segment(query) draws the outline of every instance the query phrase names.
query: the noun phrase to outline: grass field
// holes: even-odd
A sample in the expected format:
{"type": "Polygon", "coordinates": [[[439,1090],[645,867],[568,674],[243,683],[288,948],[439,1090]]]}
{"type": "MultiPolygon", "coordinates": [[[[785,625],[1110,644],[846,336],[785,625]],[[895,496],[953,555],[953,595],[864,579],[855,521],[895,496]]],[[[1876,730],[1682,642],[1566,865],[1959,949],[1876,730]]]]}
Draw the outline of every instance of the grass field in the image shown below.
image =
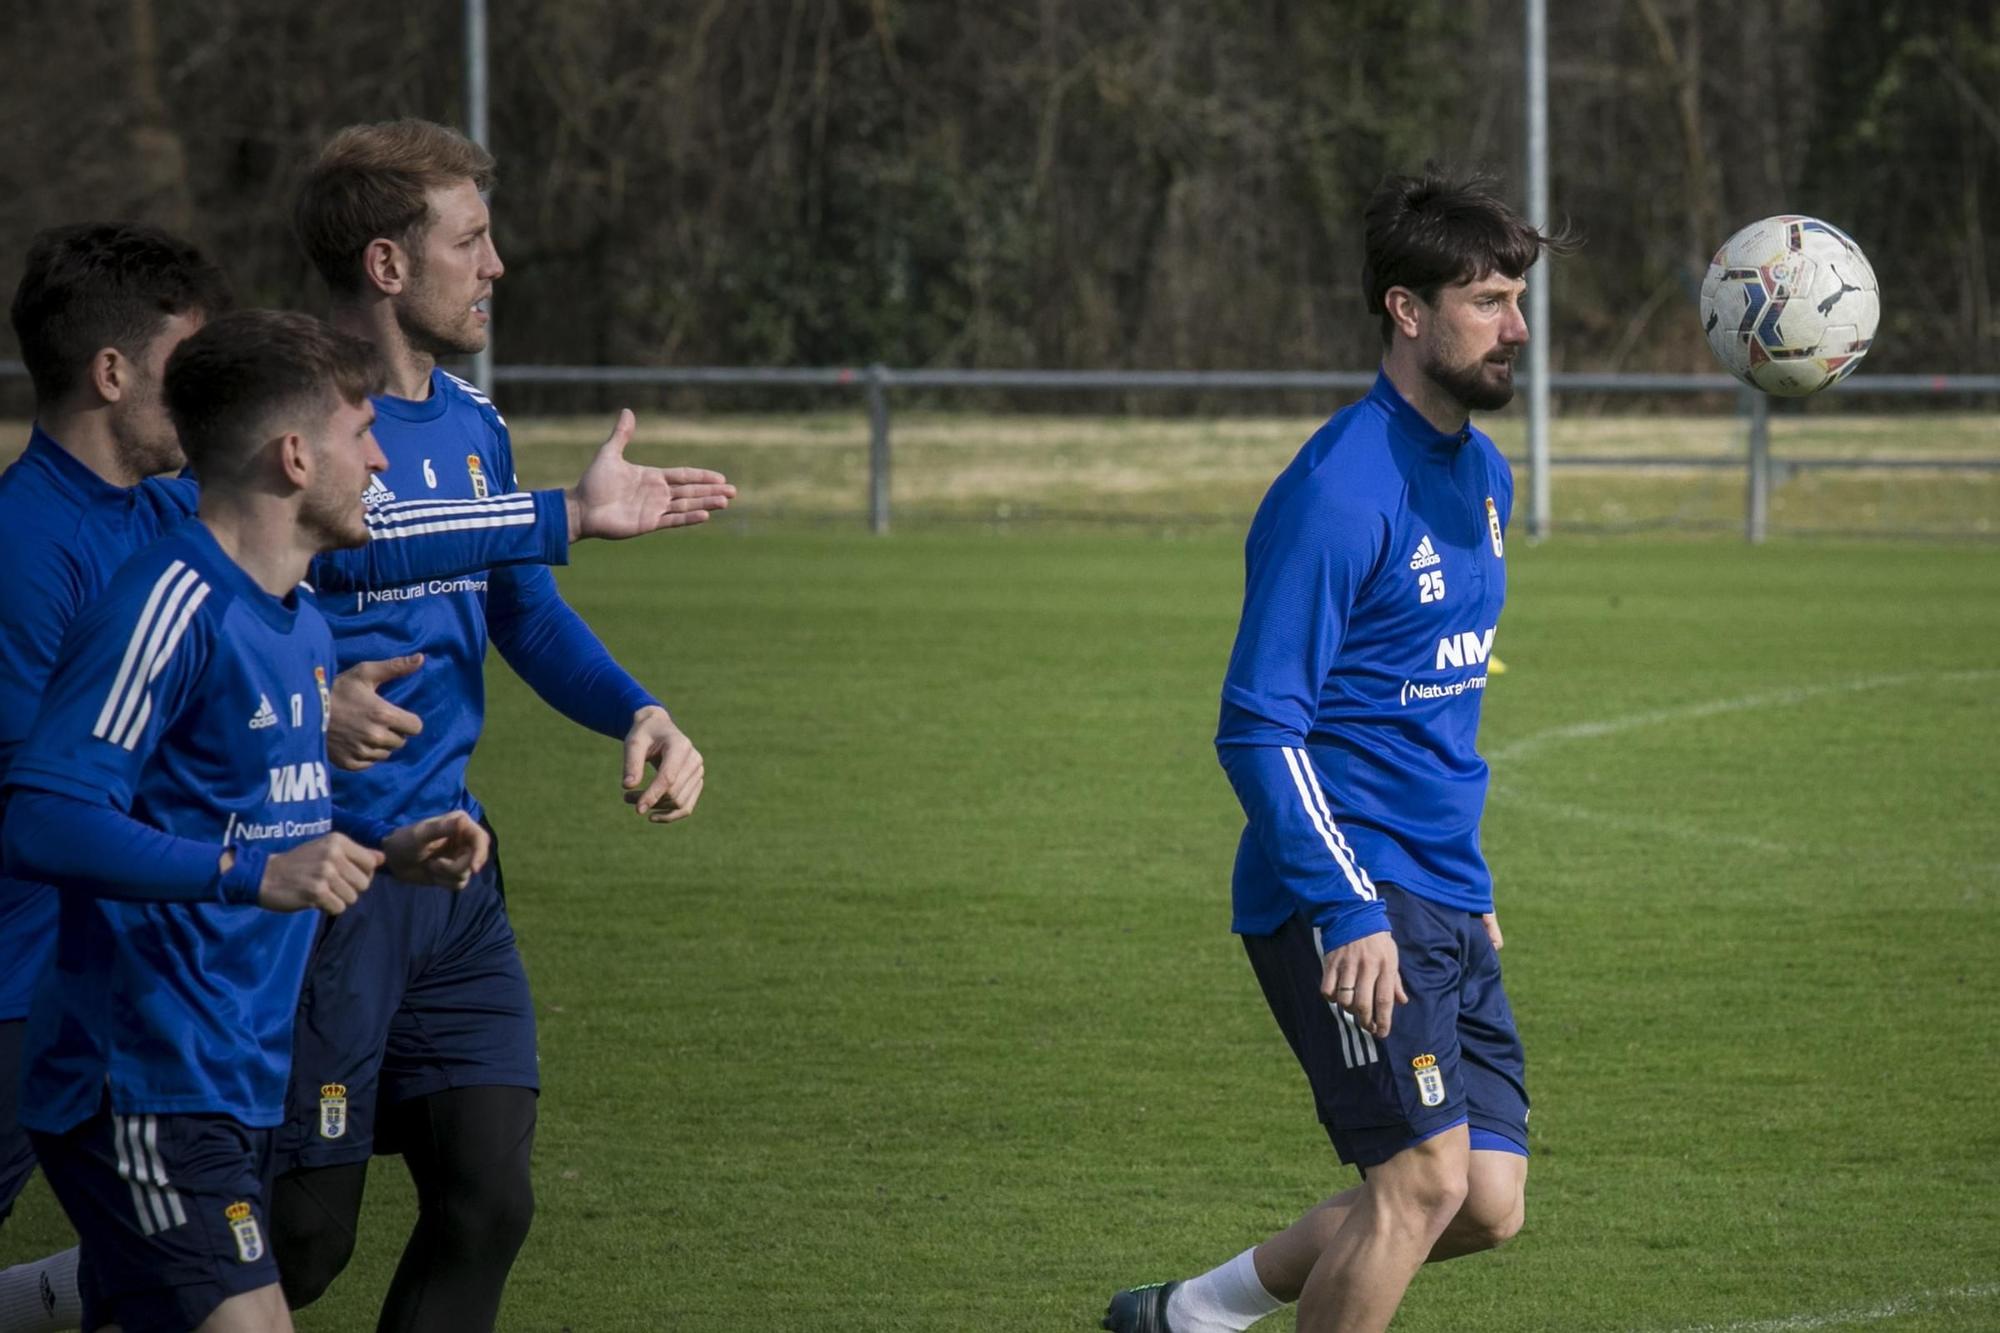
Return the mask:
{"type": "MultiPolygon", "coordinates": [[[[1344,1182],[1227,925],[1227,865],[1239,818],[1207,744],[1240,578],[1233,537],[749,534],[724,528],[646,545],[584,549],[563,584],[629,662],[665,689],[709,758],[710,794],[687,826],[644,828],[618,803],[613,749],[558,720],[497,669],[493,724],[475,775],[506,841],[511,900],[540,1006],[546,1091],[537,1154],[540,1215],[511,1287],[508,1329],[1063,1330],[1090,1328],[1111,1289],[1225,1258],[1344,1182]]],[[[1606,542],[1512,543],[1513,600],[1496,646],[1511,668],[1488,693],[1484,744],[1497,774],[1487,829],[1537,1109],[1527,1229],[1509,1249],[1421,1274],[1396,1327],[1409,1330],[1989,1330],[2000,1324],[2000,1062],[1995,1048],[2000,686],[2000,549],[1944,546],[1606,542]]],[[[304,1330],[366,1328],[409,1216],[402,1172],[379,1162],[359,1259],[304,1330]]],[[[3,1237],[16,1257],[60,1239],[60,1222],[38,1184],[3,1237]]]]}
{"type": "MultiPolygon", "coordinates": [[[[635,671],[661,688],[708,757],[709,791],[695,820],[666,830],[638,824],[618,801],[615,747],[561,722],[496,666],[491,726],[473,777],[505,839],[511,905],[537,993],[546,1088],[536,1157],[540,1214],[514,1276],[503,1327],[524,1330],[1074,1330],[1092,1328],[1110,1291],[1225,1259],[1345,1183],[1227,923],[1227,871],[1240,816],[1209,748],[1217,683],[1239,605],[1239,536],[1220,523],[1177,537],[1031,526],[867,536],[756,518],[639,544],[582,547],[562,586],[635,671]]],[[[1496,777],[1487,828],[1536,1108],[1527,1228],[1510,1248],[1420,1274],[1397,1330],[1767,1333],[1855,1328],[1959,1333],[2000,1328],[2000,820],[1999,546],[1519,538],[1482,741],[1496,777]]],[[[398,1163],[377,1162],[357,1261],[301,1330],[369,1328],[409,1219],[410,1195],[398,1163]]],[[[61,1219],[38,1182],[0,1237],[5,1262],[63,1242],[61,1219]]],[[[570,459],[560,446],[532,466],[558,476],[570,459]]]]}

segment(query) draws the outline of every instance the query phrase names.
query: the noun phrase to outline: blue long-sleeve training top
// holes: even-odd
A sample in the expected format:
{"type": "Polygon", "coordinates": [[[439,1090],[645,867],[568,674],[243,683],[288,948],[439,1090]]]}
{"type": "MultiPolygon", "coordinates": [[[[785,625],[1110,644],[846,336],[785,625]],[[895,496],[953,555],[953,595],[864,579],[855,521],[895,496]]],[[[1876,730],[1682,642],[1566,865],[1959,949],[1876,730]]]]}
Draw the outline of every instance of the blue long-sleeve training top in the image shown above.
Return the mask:
{"type": "Polygon", "coordinates": [[[1468,425],[1456,432],[1439,432],[1380,374],[1366,398],[1332,416],[1276,479],[1256,513],[1247,538],[1244,610],[1222,691],[1217,751],[1247,817],[1233,873],[1233,930],[1245,934],[1270,934],[1297,912],[1321,928],[1328,950],[1388,927],[1378,881],[1468,912],[1492,911],[1492,884],[1478,841],[1488,770],[1474,747],[1488,664],[1505,590],[1504,536],[1513,497],[1511,471],[1490,438],[1468,425]]]}
{"type": "MultiPolygon", "coordinates": [[[[9,588],[0,601],[0,778],[32,727],[65,631],[127,559],[194,515],[200,492],[190,478],[160,478],[130,488],[107,483],[37,426],[21,456],[0,475],[0,568],[6,568],[9,588]]],[[[371,539],[365,546],[323,555],[313,562],[310,580],[328,595],[357,589],[449,580],[498,564],[567,562],[568,519],[562,491],[453,503],[377,503],[367,508],[371,539]]],[[[25,1016],[36,979],[52,951],[57,909],[52,888],[16,877],[0,877],[0,1022],[25,1016]]]]}
{"type": "MultiPolygon", "coordinates": [[[[360,772],[336,772],[334,793],[340,806],[395,823],[460,807],[477,817],[482,809],[465,785],[465,771],[484,723],[484,658],[489,639],[526,683],[567,718],[607,736],[623,737],[637,709],[659,702],[615,662],[595,634],[562,599],[550,571],[542,567],[510,566],[449,579],[349,592],[319,591],[316,604],[332,625],[341,666],[422,651],[427,659],[419,671],[381,686],[381,696],[423,718],[425,728],[388,759],[360,772]]],[[[390,464],[371,493],[371,509],[418,504],[437,498],[520,503],[507,423],[484,395],[468,383],[437,369],[425,400],[377,396],[374,432],[390,464]]]]}
{"type": "Polygon", "coordinates": [[[65,635],[36,723],[14,757],[7,785],[31,800],[36,792],[105,810],[98,823],[129,819],[185,843],[206,843],[213,894],[135,900],[106,893],[106,867],[78,863],[76,852],[52,844],[74,835],[74,820],[27,828],[9,812],[4,829],[10,868],[59,880],[55,956],[34,993],[24,1044],[19,1116],[24,1126],[59,1134],[92,1115],[106,1097],[119,1113],[217,1113],[254,1127],[282,1120],[295,1006],[318,914],[278,914],[253,905],[256,885],[216,871],[223,848],[234,846],[242,859],[284,852],[334,829],[324,738],[334,651],[325,623],[299,593],[275,598],[232,561],[202,522],[184,523],[125,563],[65,635]]]}

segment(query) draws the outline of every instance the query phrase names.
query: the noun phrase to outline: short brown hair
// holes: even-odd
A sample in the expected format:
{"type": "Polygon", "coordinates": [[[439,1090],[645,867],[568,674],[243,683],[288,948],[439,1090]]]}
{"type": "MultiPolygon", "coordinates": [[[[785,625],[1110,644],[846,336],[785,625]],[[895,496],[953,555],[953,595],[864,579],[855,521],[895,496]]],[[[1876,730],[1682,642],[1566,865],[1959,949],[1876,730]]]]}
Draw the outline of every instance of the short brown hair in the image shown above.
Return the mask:
{"type": "Polygon", "coordinates": [[[329,404],[334,392],[351,405],[383,390],[387,374],[372,344],[338,331],[313,316],[289,312],[247,309],[211,320],[177,347],[168,360],[164,378],[167,407],[191,466],[202,481],[235,476],[264,443],[277,415],[291,410],[312,411],[329,404]]]}
{"type": "Polygon", "coordinates": [[[294,202],[294,227],[301,246],[333,292],[342,296],[357,293],[362,287],[361,257],[371,241],[384,237],[410,249],[434,221],[426,192],[469,180],[483,193],[495,184],[495,160],[487,150],[454,129],[425,120],[408,119],[351,126],[335,134],[302,178],[294,202]]]}
{"type": "Polygon", "coordinates": [[[1369,312],[1380,317],[1383,343],[1389,343],[1394,329],[1384,301],[1389,288],[1402,285],[1432,305],[1443,286],[1470,283],[1492,272],[1519,279],[1544,251],[1568,253],[1578,243],[1566,227],[1547,234],[1521,218],[1498,196],[1496,181],[1478,174],[1456,179],[1432,164],[1421,175],[1386,178],[1364,208],[1365,248],[1362,284],[1369,312]]]}

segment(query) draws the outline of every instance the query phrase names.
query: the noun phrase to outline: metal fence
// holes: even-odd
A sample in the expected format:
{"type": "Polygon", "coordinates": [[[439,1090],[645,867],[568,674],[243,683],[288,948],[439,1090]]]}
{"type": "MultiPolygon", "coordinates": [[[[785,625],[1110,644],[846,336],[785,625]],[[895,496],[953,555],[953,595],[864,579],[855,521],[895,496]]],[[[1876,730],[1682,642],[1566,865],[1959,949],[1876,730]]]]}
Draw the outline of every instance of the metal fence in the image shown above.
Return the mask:
{"type": "MultiPolygon", "coordinates": [[[[499,385],[643,386],[657,388],[741,387],[787,391],[852,390],[860,396],[869,421],[868,522],[873,533],[887,534],[892,522],[893,419],[890,400],[895,391],[1047,393],[1273,393],[1366,391],[1376,372],[955,370],[951,369],[899,369],[877,364],[864,367],[792,368],[730,367],[599,367],[539,365],[497,365],[491,373],[499,385]]],[[[1566,454],[1550,458],[1550,471],[1579,467],[1740,470],[1743,476],[1745,540],[1762,543],[1770,531],[1770,503],[1776,470],[1770,448],[1770,399],[1725,375],[1559,372],[1549,375],[1549,392],[1558,395],[1591,394],[1626,397],[1733,396],[1745,446],[1739,457],[1674,454],[1566,454]]],[[[1884,374],[1851,378],[1829,392],[1852,396],[1937,400],[1973,395],[2000,395],[2000,375],[1884,374]]],[[[1941,473],[2000,472],[2000,457],[1894,457],[1786,456],[1780,465],[1788,472],[1855,470],[1930,471],[1941,473]]],[[[26,374],[20,361],[0,361],[0,378],[26,374]]],[[[1549,516],[1545,509],[1534,515],[1536,532],[1549,532],[1549,516]]],[[[1531,493],[1546,498],[1548,487],[1537,485],[1531,493]]]]}
{"type": "MultiPolygon", "coordinates": [[[[892,517],[890,481],[893,463],[891,397],[892,391],[1147,392],[1251,393],[1364,391],[1374,382],[1375,372],[1095,371],[898,369],[881,366],[806,369],[499,366],[492,372],[500,384],[642,385],[653,387],[743,386],[785,390],[850,388],[862,395],[870,423],[868,522],[876,534],[888,533],[892,517]]],[[[1571,467],[1672,467],[1741,469],[1744,476],[1744,536],[1751,543],[1763,542],[1768,534],[1774,467],[1770,449],[1770,399],[1725,375],[1557,373],[1548,376],[1550,393],[1631,396],[1734,395],[1745,446],[1740,459],[1679,455],[1566,455],[1550,458],[1550,471],[1571,467]]],[[[1833,393],[1927,399],[2000,393],[2000,375],[1883,375],[1844,380],[1833,393]]],[[[2000,472],[2000,458],[1870,458],[1789,456],[1782,467],[1795,471],[1867,469],[2000,472]]],[[[1537,533],[1550,531],[1545,507],[1534,516],[1537,533]]],[[[1537,485],[1531,493],[1546,507],[1548,488],[1537,485]]]]}

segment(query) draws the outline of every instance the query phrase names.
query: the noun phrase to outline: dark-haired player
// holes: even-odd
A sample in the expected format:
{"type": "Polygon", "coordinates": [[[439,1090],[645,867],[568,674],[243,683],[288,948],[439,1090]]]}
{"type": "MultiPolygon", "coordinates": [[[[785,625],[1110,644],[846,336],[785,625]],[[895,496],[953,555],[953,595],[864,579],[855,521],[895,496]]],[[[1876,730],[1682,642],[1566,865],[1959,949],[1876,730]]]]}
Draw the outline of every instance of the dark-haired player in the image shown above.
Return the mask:
{"type": "Polygon", "coordinates": [[[300,586],[316,554],[369,541],[361,493],[381,464],[366,396],[381,374],[370,348],[307,316],[251,311],[220,317],[183,342],[166,364],[165,393],[187,455],[203,486],[198,516],[128,560],[66,634],[33,731],[12,758],[1,839],[9,872],[59,888],[57,950],[32,999],[21,1074],[21,1116],[50,1185],[80,1235],[84,1328],[115,1325],[128,1333],[289,1329],[290,1323],[265,1240],[264,1184],[272,1131],[283,1118],[294,1008],[319,911],[336,915],[354,903],[384,861],[409,882],[459,887],[485,863],[488,837],[459,810],[397,827],[334,809],[325,742],[334,660],[332,637],[300,586]]]}
{"type": "Polygon", "coordinates": [[[1523,1054],[1501,981],[1491,879],[1477,838],[1488,773],[1474,747],[1480,703],[1505,586],[1504,535],[1514,491],[1505,459],[1467,417],[1511,400],[1515,357],[1530,336],[1519,306],[1526,273],[1550,241],[1514,214],[1480,181],[1429,176],[1388,180],[1367,205],[1365,291],[1384,338],[1382,370],[1366,399],[1334,415],[1271,486],[1247,535],[1244,613],[1222,691],[1217,751],[1248,818],[1233,873],[1233,920],[1276,1021],[1308,1078],[1321,1120],[1341,1160],[1361,1169],[1363,1183],[1322,1203],[1286,1230],[1195,1279],[1118,1292],[1103,1324],[1122,1333],[1218,1333],[1243,1329],[1292,1301],[1308,1333],[1385,1329],[1419,1265],[1498,1246],[1521,1227],[1528,1147],[1523,1054]]]}

